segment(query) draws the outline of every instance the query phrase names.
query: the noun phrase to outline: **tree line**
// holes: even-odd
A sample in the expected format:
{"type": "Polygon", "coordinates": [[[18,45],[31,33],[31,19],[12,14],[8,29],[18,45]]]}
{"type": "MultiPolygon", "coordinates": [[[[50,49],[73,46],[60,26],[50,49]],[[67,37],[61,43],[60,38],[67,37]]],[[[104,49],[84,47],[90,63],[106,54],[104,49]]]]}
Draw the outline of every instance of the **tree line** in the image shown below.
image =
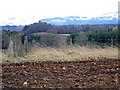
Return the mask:
{"type": "Polygon", "coordinates": [[[0,40],[2,44],[2,47],[0,47],[1,49],[5,49],[8,50],[8,51],[12,56],[17,57],[27,55],[27,53],[31,48],[36,47],[48,47],[46,46],[53,47],[57,47],[62,46],[60,45],[64,42],[63,41],[58,35],[54,34],[39,34],[41,35],[37,34],[26,34],[22,32],[11,31],[3,30],[2,29],[2,33],[0,33],[2,37],[0,38],[3,40],[0,40]]]}
{"type": "Polygon", "coordinates": [[[71,34],[71,35],[67,37],[67,43],[70,44],[77,44],[83,46],[84,45],[85,46],[86,45],[93,44],[93,43],[97,45],[104,46],[105,45],[112,46],[110,45],[115,46],[119,47],[117,46],[119,46],[120,38],[120,34],[118,30],[115,30],[110,29],[106,30],[102,30],[98,31],[100,30],[94,31],[84,32],[73,34],[71,34]]]}
{"type": "Polygon", "coordinates": [[[28,46],[28,40],[27,36],[19,32],[15,31],[9,31],[3,30],[1,31],[1,35],[2,37],[0,39],[3,39],[1,40],[0,40],[2,44],[0,48],[3,49],[7,49],[10,55],[15,56],[13,57],[23,56],[27,54],[28,46]]]}

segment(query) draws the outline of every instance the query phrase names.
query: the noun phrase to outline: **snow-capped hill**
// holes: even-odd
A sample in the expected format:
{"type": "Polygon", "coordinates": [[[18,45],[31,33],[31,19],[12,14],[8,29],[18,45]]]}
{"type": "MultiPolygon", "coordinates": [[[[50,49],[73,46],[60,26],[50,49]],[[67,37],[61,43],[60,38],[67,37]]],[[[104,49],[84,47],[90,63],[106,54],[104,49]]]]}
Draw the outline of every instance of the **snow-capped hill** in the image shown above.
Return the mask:
{"type": "Polygon", "coordinates": [[[50,24],[57,25],[72,25],[75,24],[73,25],[85,24],[83,23],[90,19],[91,18],[85,17],[73,16],[69,16],[67,17],[63,17],[49,18],[40,20],[43,22],[46,22],[50,24]]]}
{"type": "Polygon", "coordinates": [[[68,16],[70,17],[65,17],[65,19],[73,21],[74,20],[87,20],[91,18],[89,17],[85,17],[73,16],[68,16]]]}
{"type": "Polygon", "coordinates": [[[118,12],[114,12],[116,13],[108,13],[101,15],[97,17],[88,17],[74,16],[63,17],[51,18],[43,19],[40,21],[45,22],[55,25],[74,25],[72,24],[76,25],[91,24],[117,24],[118,22],[118,12]]]}
{"type": "MultiPolygon", "coordinates": [[[[118,12],[108,13],[95,17],[91,17],[79,16],[75,16],[61,17],[49,18],[41,19],[40,21],[48,23],[54,25],[77,25],[92,24],[118,24],[118,16],[119,16],[119,21],[120,23],[120,13],[119,15],[118,14],[120,11],[118,12]]],[[[38,18],[35,19],[31,18],[32,19],[24,18],[18,18],[14,17],[8,18],[2,18],[1,16],[0,21],[0,26],[9,25],[18,25],[16,26],[22,25],[26,25],[31,24],[37,22],[38,22],[38,18]]]]}

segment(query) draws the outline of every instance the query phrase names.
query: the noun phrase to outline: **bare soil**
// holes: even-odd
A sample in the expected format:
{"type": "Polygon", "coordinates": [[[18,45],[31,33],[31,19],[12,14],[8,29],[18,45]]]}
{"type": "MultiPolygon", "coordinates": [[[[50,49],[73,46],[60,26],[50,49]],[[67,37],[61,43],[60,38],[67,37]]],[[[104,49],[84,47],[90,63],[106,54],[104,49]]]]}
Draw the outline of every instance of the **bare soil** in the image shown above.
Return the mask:
{"type": "Polygon", "coordinates": [[[33,62],[15,63],[3,63],[2,66],[2,80],[3,84],[2,87],[5,88],[120,88],[120,66],[120,60],[116,59],[108,59],[104,58],[104,59],[97,60],[79,61],[73,61],[55,62],[49,61],[37,62],[33,62]]]}

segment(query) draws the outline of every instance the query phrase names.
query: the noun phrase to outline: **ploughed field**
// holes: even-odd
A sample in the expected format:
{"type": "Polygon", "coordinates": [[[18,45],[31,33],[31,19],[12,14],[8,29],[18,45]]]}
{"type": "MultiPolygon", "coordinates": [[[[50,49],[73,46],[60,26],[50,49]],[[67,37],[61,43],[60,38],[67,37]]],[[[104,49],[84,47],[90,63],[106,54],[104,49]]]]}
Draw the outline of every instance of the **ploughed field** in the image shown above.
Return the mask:
{"type": "Polygon", "coordinates": [[[95,60],[93,59],[85,61],[63,61],[55,62],[51,61],[33,62],[15,63],[3,63],[2,66],[2,79],[3,85],[2,83],[3,88],[7,87],[18,88],[41,88],[93,88],[118,88],[118,87],[120,88],[120,66],[120,60],[116,59],[111,59],[101,58],[103,59],[95,60]]]}

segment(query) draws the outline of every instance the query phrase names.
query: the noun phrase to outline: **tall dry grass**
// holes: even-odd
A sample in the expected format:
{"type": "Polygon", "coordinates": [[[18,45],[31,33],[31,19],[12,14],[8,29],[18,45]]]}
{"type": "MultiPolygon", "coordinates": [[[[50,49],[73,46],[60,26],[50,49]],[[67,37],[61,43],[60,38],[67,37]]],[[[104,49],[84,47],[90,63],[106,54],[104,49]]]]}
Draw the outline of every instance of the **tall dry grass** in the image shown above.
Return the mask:
{"type": "Polygon", "coordinates": [[[96,59],[97,61],[97,58],[103,58],[101,57],[112,58],[118,58],[118,48],[116,48],[108,47],[103,49],[101,48],[91,48],[76,46],[64,46],[66,47],[56,48],[49,48],[51,47],[43,48],[33,48],[29,53],[27,56],[27,58],[29,58],[31,60],[38,60],[36,61],[40,60],[45,61],[45,60],[60,61],[58,60],[63,61],[69,61],[80,60],[84,60],[90,58],[96,59]]]}
{"type": "Polygon", "coordinates": [[[63,46],[65,47],[54,48],[50,47],[42,48],[43,47],[36,48],[32,48],[25,57],[15,58],[10,56],[6,53],[2,53],[2,60],[5,61],[7,60],[15,62],[28,61],[67,61],[82,60],[90,60],[90,58],[97,60],[99,59],[97,58],[104,58],[102,57],[111,58],[118,58],[118,48],[107,47],[103,49],[101,48],[90,48],[86,47],[74,46],[63,46]]]}

